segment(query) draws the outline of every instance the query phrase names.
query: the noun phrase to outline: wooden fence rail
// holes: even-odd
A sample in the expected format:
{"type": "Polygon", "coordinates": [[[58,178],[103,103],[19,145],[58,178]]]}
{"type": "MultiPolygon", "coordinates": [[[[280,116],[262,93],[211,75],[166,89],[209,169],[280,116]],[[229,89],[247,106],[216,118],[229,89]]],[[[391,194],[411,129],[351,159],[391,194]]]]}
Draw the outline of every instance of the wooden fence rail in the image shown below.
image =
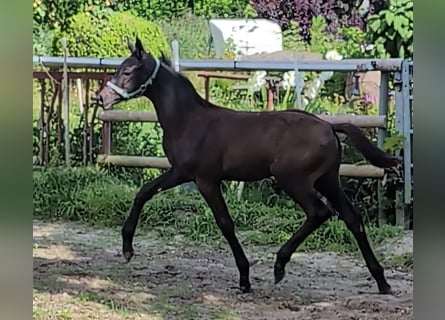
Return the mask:
{"type": "MultiPolygon", "coordinates": [[[[130,156],[125,155],[99,154],[96,162],[103,164],[109,164],[126,167],[152,168],[165,169],[169,168],[170,164],[167,158],[157,157],[130,156]]],[[[158,122],[156,112],[142,111],[104,110],[97,117],[104,122],[158,122]]],[[[363,128],[386,128],[386,116],[373,116],[351,115],[317,115],[321,118],[331,123],[350,123],[363,128]]],[[[340,175],[355,177],[362,177],[379,178],[384,175],[384,170],[380,168],[370,165],[362,165],[342,164],[340,168],[340,175]]]]}
{"type": "MultiPolygon", "coordinates": [[[[171,166],[167,158],[161,157],[128,156],[122,155],[113,155],[99,154],[97,160],[97,162],[101,164],[109,164],[124,167],[150,168],[163,169],[169,169],[171,166]]],[[[384,175],[384,170],[380,168],[370,165],[341,164],[340,169],[340,176],[361,177],[380,178],[384,175]]]]}
{"type": "MultiPolygon", "coordinates": [[[[386,116],[374,115],[366,116],[368,115],[318,115],[318,117],[331,123],[350,123],[358,126],[362,128],[386,128],[386,116]]],[[[101,112],[98,116],[99,119],[105,122],[157,122],[158,120],[156,113],[147,111],[134,111],[112,110],[107,110],[101,112]]]]}
{"type": "MultiPolygon", "coordinates": [[[[340,61],[301,61],[289,60],[283,61],[203,60],[179,60],[178,50],[174,50],[174,68],[179,71],[254,71],[258,70],[275,71],[328,71],[361,73],[371,71],[381,71],[378,107],[378,115],[369,116],[355,115],[318,115],[330,123],[351,123],[363,128],[378,128],[377,145],[381,148],[388,134],[387,123],[389,92],[389,81],[393,80],[396,121],[395,125],[398,133],[406,137],[412,136],[411,120],[412,114],[412,61],[397,59],[347,59],[340,61]]],[[[84,113],[83,163],[87,164],[93,161],[93,150],[95,146],[93,125],[89,125],[89,111],[96,107],[90,98],[94,86],[94,93],[97,86],[101,87],[108,77],[124,59],[67,57],[66,62],[63,57],[41,57],[33,56],[33,63],[46,67],[33,72],[34,78],[41,83],[41,107],[39,127],[39,158],[36,164],[47,166],[50,162],[49,130],[54,127],[57,132],[57,144],[62,145],[61,87],[56,84],[63,79],[63,73],[58,69],[65,64],[70,68],[88,68],[84,71],[78,72],[68,71],[64,77],[71,81],[78,78],[85,80],[84,113]],[[54,112],[57,115],[55,119],[51,118],[54,112]],[[50,88],[51,94],[46,94],[50,88]]],[[[132,167],[149,167],[165,169],[170,166],[166,158],[146,157],[122,155],[113,155],[111,146],[112,122],[157,122],[157,117],[155,112],[108,110],[99,114],[98,118],[102,121],[102,154],[98,156],[97,162],[132,167]]],[[[406,225],[409,220],[403,211],[410,212],[413,200],[412,195],[412,158],[411,139],[407,138],[402,149],[404,164],[405,179],[403,191],[398,192],[396,209],[397,225],[406,225]]],[[[380,178],[384,175],[384,171],[371,165],[363,165],[341,164],[340,174],[344,176],[380,178]]],[[[379,223],[387,223],[387,218],[383,206],[379,206],[379,223]]],[[[377,187],[379,200],[383,196],[380,182],[377,187]]]]}

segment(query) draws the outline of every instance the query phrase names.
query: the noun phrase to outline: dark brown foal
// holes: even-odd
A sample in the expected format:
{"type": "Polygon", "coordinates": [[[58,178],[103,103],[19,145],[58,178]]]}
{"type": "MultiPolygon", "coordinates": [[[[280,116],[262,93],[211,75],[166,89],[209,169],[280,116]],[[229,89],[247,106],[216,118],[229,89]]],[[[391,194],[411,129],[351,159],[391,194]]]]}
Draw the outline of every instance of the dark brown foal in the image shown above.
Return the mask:
{"type": "Polygon", "coordinates": [[[341,146],[336,132],[346,133],[353,145],[374,165],[383,168],[394,168],[400,165],[399,160],[386,154],[371,143],[359,128],[349,124],[330,124],[309,113],[302,111],[247,112],[235,111],[214,105],[201,97],[187,78],[172,69],[169,61],[163,55],[159,60],[144,50],[140,41],[136,39],[135,45],[129,44],[131,54],[119,67],[116,73],[98,95],[99,102],[105,110],[122,101],[143,95],[153,102],[163,133],[163,148],[172,168],[156,179],[145,184],[136,195],[130,214],[122,227],[123,253],[128,262],[133,255],[133,238],[142,208],[146,202],[159,192],[172,188],[186,182],[195,181],[199,191],[213,212],[216,222],[232,250],[239,273],[239,287],[244,292],[250,291],[249,262],[235,234],[235,227],[229,213],[220,188],[222,180],[253,181],[273,176],[286,193],[306,212],[307,220],[279,250],[274,268],[276,283],[284,277],[285,267],[291,256],[303,241],[332,215],[331,211],[318,197],[316,191],[326,196],[355,237],[371,274],[375,279],[381,293],[389,293],[391,289],[384,276],[382,266],[378,263],[367,239],[361,216],[345,195],[339,183],[339,168],[341,160],[341,146]]]}

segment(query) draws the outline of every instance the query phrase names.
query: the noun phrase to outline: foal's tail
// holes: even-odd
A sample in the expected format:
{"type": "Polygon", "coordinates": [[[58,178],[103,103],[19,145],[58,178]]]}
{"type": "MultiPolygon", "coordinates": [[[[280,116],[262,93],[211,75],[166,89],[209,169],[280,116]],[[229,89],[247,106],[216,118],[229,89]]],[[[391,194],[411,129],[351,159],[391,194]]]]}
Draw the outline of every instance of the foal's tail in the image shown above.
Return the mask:
{"type": "Polygon", "coordinates": [[[364,134],[361,129],[351,124],[345,123],[339,124],[331,124],[335,132],[340,132],[346,134],[349,138],[353,146],[358,149],[369,162],[373,165],[382,168],[400,168],[401,164],[400,160],[394,157],[392,157],[374,145],[364,134]]]}

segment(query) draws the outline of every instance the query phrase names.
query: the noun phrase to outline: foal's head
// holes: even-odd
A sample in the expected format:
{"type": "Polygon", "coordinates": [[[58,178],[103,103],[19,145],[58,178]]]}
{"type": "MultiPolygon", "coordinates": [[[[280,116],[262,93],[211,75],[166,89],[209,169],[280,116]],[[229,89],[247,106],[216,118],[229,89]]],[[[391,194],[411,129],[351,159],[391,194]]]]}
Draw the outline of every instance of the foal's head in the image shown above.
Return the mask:
{"type": "Polygon", "coordinates": [[[105,109],[109,109],[113,106],[124,100],[132,99],[146,94],[150,86],[157,76],[160,66],[160,61],[154,58],[150,53],[145,51],[139,38],[137,37],[134,45],[127,38],[127,44],[131,54],[129,57],[124,60],[118,68],[116,72],[97,95],[98,103],[101,106],[105,109]]]}

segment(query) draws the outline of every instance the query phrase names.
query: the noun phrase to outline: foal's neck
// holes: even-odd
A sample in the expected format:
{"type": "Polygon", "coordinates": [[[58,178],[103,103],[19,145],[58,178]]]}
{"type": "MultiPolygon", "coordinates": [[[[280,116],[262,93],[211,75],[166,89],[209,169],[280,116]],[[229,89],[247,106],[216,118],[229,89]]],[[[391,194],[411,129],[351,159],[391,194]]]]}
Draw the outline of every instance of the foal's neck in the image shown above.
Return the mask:
{"type": "Polygon", "coordinates": [[[159,122],[165,134],[172,136],[180,135],[186,127],[190,124],[191,118],[194,118],[201,111],[201,106],[197,101],[195,94],[194,88],[189,88],[189,84],[187,83],[171,70],[161,64],[158,74],[152,85],[151,89],[147,96],[152,102],[158,117],[159,122]]]}

